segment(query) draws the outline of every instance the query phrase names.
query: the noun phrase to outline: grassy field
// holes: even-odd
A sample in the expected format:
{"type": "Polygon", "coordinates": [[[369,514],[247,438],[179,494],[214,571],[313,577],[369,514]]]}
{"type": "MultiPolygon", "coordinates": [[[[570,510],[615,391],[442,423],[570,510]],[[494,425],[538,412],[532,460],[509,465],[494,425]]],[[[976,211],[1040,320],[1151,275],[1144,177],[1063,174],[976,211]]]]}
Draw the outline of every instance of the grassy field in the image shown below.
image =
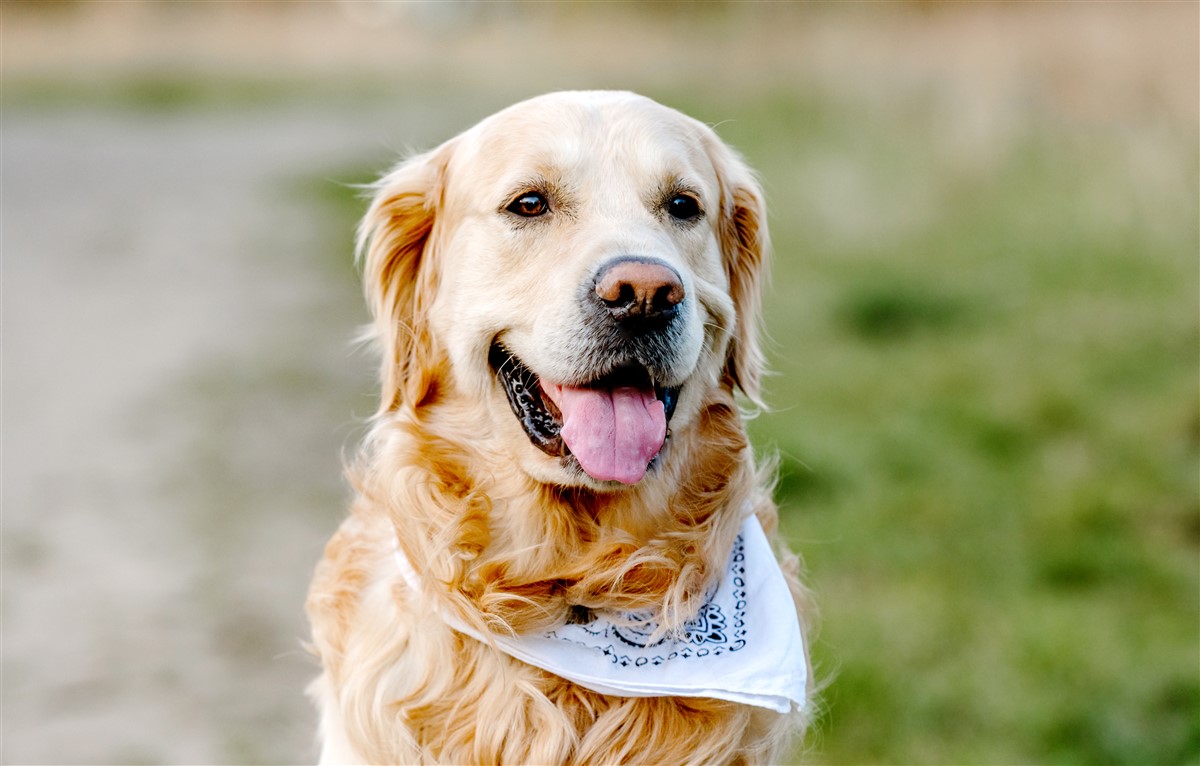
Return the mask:
{"type": "Polygon", "coordinates": [[[805,555],[825,615],[815,653],[829,680],[825,734],[814,745],[820,759],[839,762],[1114,763],[1194,763],[1200,760],[1200,691],[1197,650],[1200,513],[1197,504],[1198,257],[1195,134],[1182,126],[1161,136],[1159,167],[1141,164],[1127,124],[1065,128],[1045,114],[1028,114],[1029,125],[983,168],[964,168],[937,143],[938,114],[924,110],[886,124],[825,103],[798,109],[790,100],[772,99],[724,132],[770,172],[778,259],[768,318],[777,342],[771,400],[784,408],[754,422],[760,445],[777,447],[783,458],[781,497],[791,538],[805,555]],[[813,218],[822,191],[807,186],[812,167],[838,162],[856,186],[862,220],[839,232],[813,218]],[[880,234],[875,217],[898,222],[880,234]]]}
{"type": "MultiPolygon", "coordinates": [[[[605,64],[602,56],[530,72],[518,56],[546,33],[481,24],[467,41],[443,41],[456,64],[449,74],[432,65],[382,74],[376,61],[342,74],[265,74],[185,69],[164,75],[122,71],[100,86],[44,68],[9,87],[8,108],[67,109],[76,102],[132,114],[249,113],[307,103],[347,110],[392,99],[413,119],[399,141],[430,146],[517,97],[559,87],[630,87],[710,122],[759,169],[769,198],[776,260],[766,311],[774,375],[768,382],[769,410],[751,424],[757,447],[781,458],[779,495],[787,537],[803,556],[821,613],[813,654],[824,685],[818,727],[796,759],[818,763],[1200,763],[1200,153],[1197,148],[1196,39],[1164,34],[1197,21],[1195,5],[1142,10],[1053,6],[982,12],[909,10],[883,22],[858,12],[791,14],[783,26],[757,15],[688,22],[666,9],[637,20],[684,30],[674,48],[605,64]],[[472,69],[487,60],[503,61],[521,80],[472,69]],[[739,29],[736,42],[721,42],[729,25],[739,29]]],[[[379,143],[343,165],[302,168],[278,184],[279,194],[320,217],[320,266],[353,302],[349,241],[362,204],[345,184],[366,181],[403,147],[379,143]]],[[[547,58],[600,35],[576,12],[556,22],[568,30],[547,58]]],[[[361,384],[345,391],[313,390],[306,406],[363,398],[361,384]]]]}

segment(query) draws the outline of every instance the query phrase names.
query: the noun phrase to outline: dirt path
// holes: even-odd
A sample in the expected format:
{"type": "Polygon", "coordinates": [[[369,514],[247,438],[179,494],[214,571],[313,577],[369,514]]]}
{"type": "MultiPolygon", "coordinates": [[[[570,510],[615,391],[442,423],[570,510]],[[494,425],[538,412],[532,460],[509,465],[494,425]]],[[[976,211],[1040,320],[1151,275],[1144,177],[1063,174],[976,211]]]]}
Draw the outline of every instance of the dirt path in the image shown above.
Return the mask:
{"type": "Polygon", "coordinates": [[[304,588],[322,545],[344,511],[339,452],[353,439],[355,420],[371,410],[369,360],[352,352],[347,340],[364,317],[351,275],[335,259],[349,256],[349,230],[339,253],[322,252],[333,240],[325,210],[296,190],[298,177],[389,155],[386,148],[409,137],[387,136],[385,115],[341,117],[290,109],[244,111],[225,116],[132,114],[89,110],[38,114],[8,109],[3,122],[4,385],[4,763],[173,762],[293,762],[312,759],[313,717],[301,692],[314,668],[302,651],[304,588]]]}

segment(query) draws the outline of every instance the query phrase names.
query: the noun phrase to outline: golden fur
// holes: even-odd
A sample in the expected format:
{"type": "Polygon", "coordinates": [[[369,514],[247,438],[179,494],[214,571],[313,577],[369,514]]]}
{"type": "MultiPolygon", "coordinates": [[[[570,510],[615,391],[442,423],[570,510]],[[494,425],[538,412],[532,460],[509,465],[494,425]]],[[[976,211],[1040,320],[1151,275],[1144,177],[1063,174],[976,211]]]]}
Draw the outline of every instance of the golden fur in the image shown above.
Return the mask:
{"type": "MultiPolygon", "coordinates": [[[[432,605],[486,632],[517,633],[563,624],[574,609],[656,610],[668,631],[688,620],[726,560],[747,506],[771,537],[777,526],[768,473],[756,466],[735,401],[735,389],[757,403],[762,360],[757,339],[759,292],[768,249],[762,193],[744,164],[704,125],[644,98],[622,93],[567,93],[542,97],[511,107],[432,151],[409,160],[381,180],[359,234],[365,289],[383,356],[381,405],[359,460],[349,472],[358,497],[316,572],[307,607],[324,672],[312,690],[322,709],[323,762],[486,764],[763,763],[775,758],[804,720],[716,699],[606,697],[521,662],[447,627],[432,605]],[[530,446],[487,363],[488,344],[501,335],[539,370],[563,370],[574,358],[570,305],[563,299],[604,256],[651,250],[685,272],[696,313],[681,398],[658,466],[632,487],[599,482],[530,446]],[[521,228],[503,220],[496,203],[530,177],[569,188],[577,206],[551,226],[521,228]],[[664,177],[690,177],[710,216],[685,232],[639,212],[645,192],[664,177]],[[393,557],[397,543],[425,581],[419,591],[405,586],[393,557]]],[[[796,557],[777,547],[803,623],[805,610],[796,557]]]]}

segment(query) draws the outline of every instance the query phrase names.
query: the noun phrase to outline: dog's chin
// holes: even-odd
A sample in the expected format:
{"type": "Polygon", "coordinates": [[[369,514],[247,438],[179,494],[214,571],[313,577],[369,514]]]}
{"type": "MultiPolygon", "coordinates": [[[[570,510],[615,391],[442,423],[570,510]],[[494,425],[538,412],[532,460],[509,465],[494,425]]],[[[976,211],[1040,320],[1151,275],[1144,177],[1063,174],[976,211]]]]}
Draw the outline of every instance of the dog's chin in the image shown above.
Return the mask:
{"type": "Polygon", "coordinates": [[[531,453],[523,463],[528,474],[537,481],[560,486],[583,487],[601,491],[613,491],[636,484],[659,470],[670,441],[670,424],[682,385],[656,385],[654,371],[634,364],[620,364],[606,370],[583,372],[579,381],[566,384],[543,380],[514,353],[498,342],[489,350],[489,366],[528,442],[542,454],[531,453]]]}
{"type": "MultiPolygon", "coordinates": [[[[612,494],[631,490],[630,486],[621,482],[612,480],[600,481],[587,474],[573,455],[558,458],[554,458],[522,445],[523,454],[520,463],[520,467],[524,474],[537,483],[562,489],[587,490],[600,494],[612,494]]],[[[657,459],[656,464],[649,469],[639,485],[652,481],[657,472],[657,459]]]]}

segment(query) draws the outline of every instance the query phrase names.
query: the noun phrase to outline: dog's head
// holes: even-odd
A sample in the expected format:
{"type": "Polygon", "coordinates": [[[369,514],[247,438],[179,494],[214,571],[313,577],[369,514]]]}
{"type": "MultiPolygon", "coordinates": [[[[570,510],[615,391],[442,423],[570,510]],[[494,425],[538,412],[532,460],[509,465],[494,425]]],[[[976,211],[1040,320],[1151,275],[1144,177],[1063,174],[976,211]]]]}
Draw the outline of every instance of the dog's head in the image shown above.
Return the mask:
{"type": "Polygon", "coordinates": [[[671,457],[668,437],[694,425],[703,404],[717,388],[737,389],[757,401],[762,359],[756,335],[760,282],[767,250],[762,191],[746,167],[709,127],[651,100],[628,93],[578,92],[544,95],[504,110],[432,151],[406,161],[381,180],[359,236],[366,291],[383,351],[381,416],[403,408],[418,410],[451,399],[473,409],[479,439],[498,439],[529,477],[548,484],[609,489],[637,483],[671,457]]]}

